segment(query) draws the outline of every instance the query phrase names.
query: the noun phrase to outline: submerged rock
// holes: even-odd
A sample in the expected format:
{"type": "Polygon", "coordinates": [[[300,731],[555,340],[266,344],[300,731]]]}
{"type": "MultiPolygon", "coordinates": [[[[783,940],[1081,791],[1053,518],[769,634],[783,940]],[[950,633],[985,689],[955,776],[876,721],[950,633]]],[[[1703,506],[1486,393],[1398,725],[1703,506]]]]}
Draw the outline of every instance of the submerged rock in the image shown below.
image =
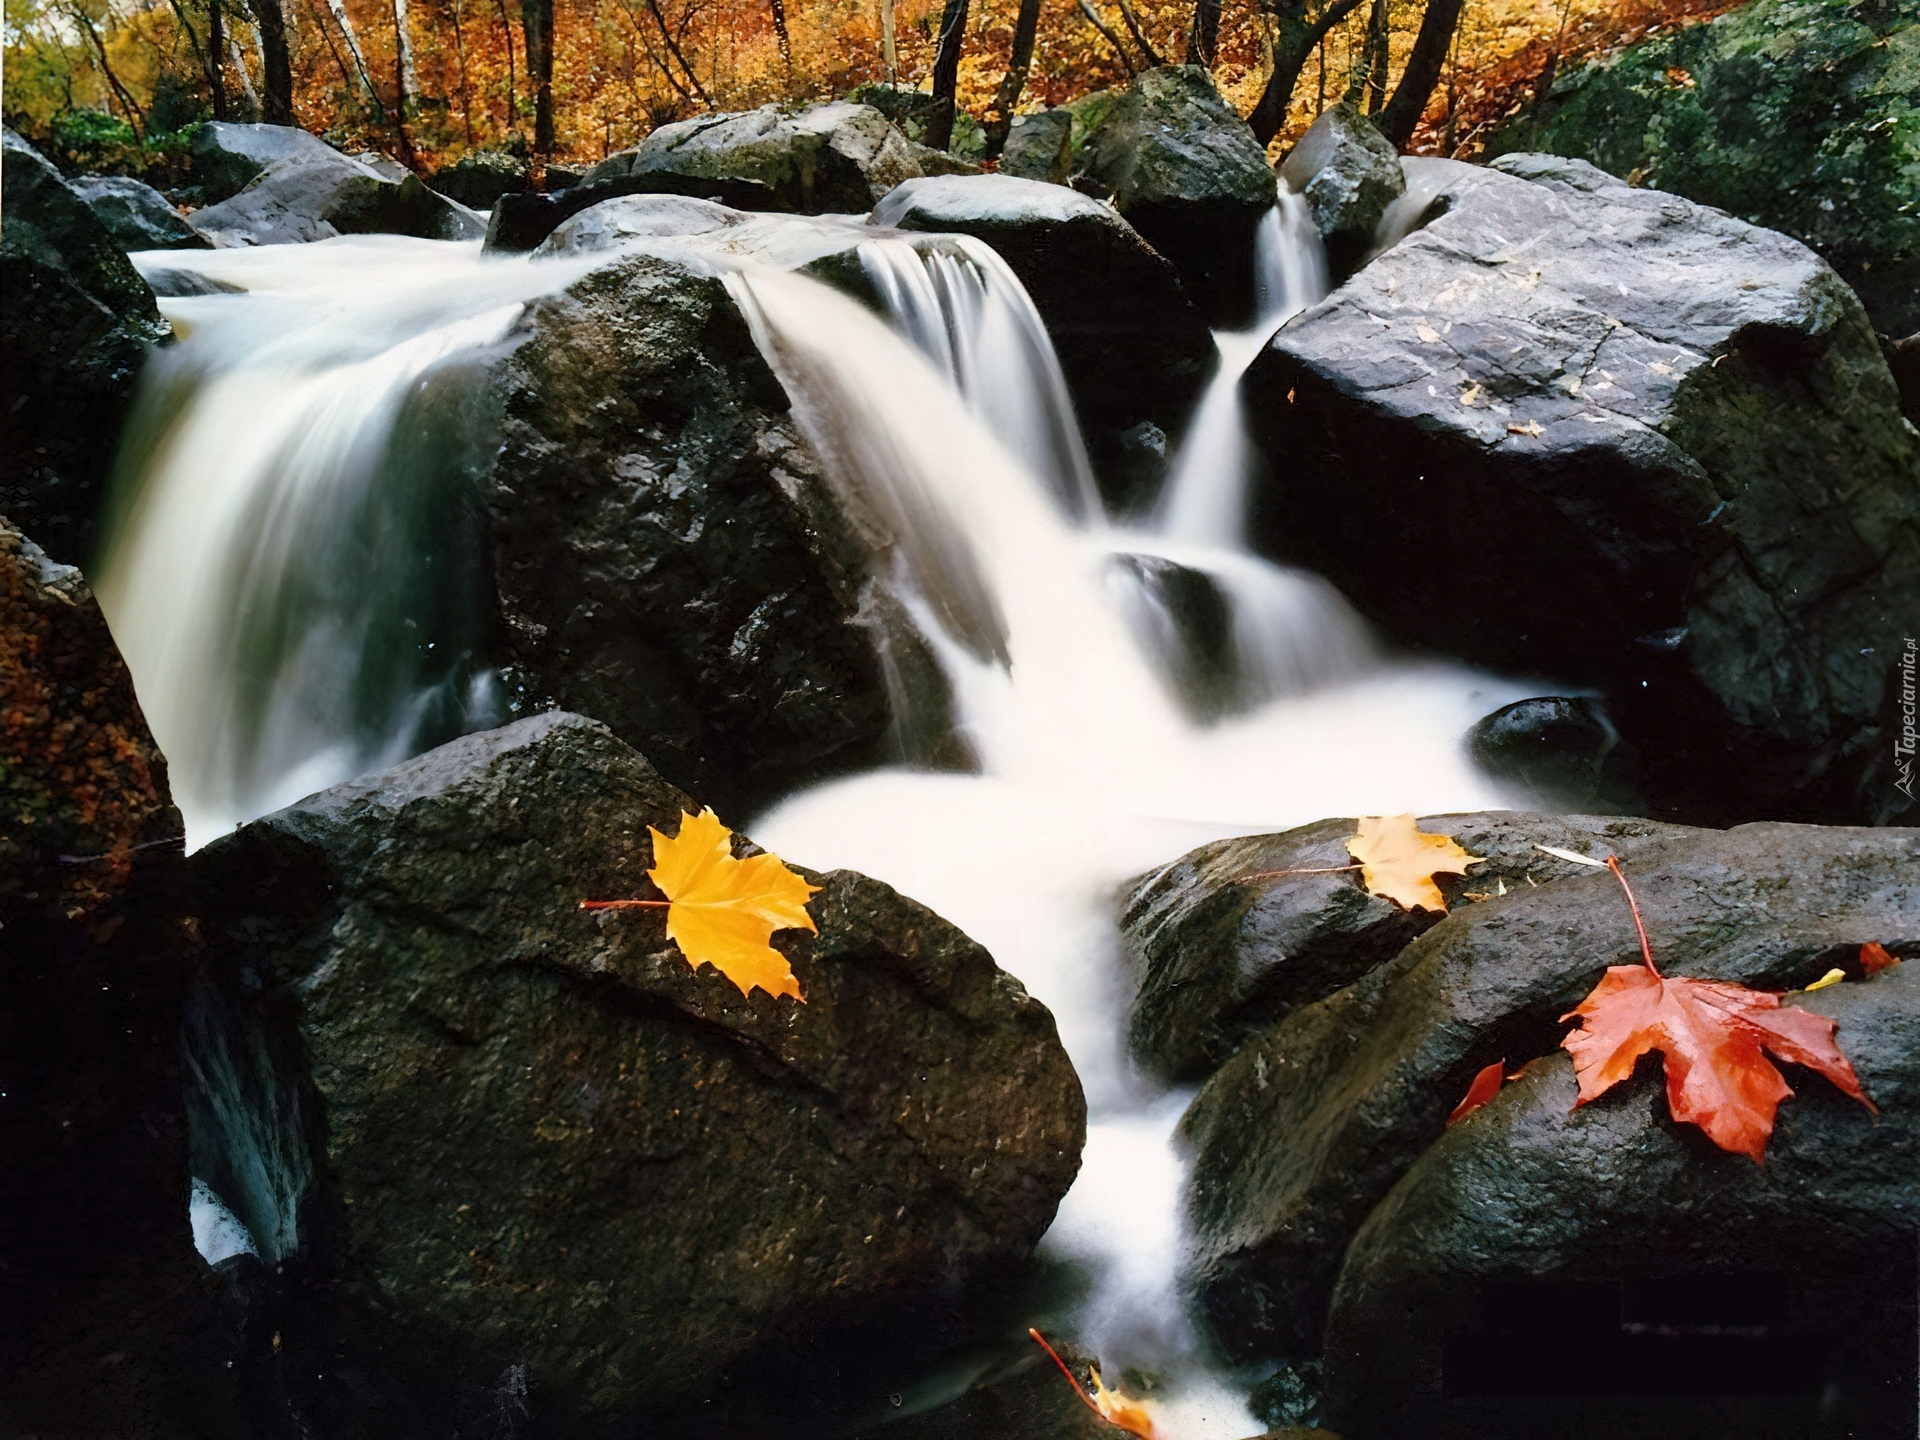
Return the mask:
{"type": "MultiPolygon", "coordinates": [[[[1190,1195],[1203,1299],[1221,1337],[1235,1355],[1282,1359],[1315,1355],[1341,1256],[1376,1206],[1445,1129],[1446,1118],[1481,1067],[1551,1055],[1568,1026],[1559,1019],[1592,990],[1606,966],[1638,961],[1634,926],[1614,876],[1538,854],[1526,861],[1530,832],[1551,833],[1569,822],[1516,815],[1501,817],[1525,874],[1506,878],[1507,894],[1462,906],[1345,988],[1292,1013],[1237,1052],[1200,1091],[1182,1125],[1196,1152],[1190,1195]]],[[[1622,854],[1663,972],[1775,988],[1806,986],[1865,944],[1920,942],[1920,891],[1910,883],[1920,856],[1920,829],[1841,829],[1758,823],[1723,832],[1681,830],[1644,821],[1573,821],[1601,832],[1566,848],[1588,855],[1622,854]]],[[[1468,828],[1465,842],[1488,843],[1468,828]]]]}
{"type": "Polygon", "coordinates": [[[1170,433],[1186,424],[1215,351],[1203,317],[1189,301],[1177,271],[1108,206],[1059,186],[1002,175],[912,179],[891,192],[871,214],[870,223],[914,231],[964,233],[993,246],[1026,287],[1056,350],[1108,502],[1123,510],[1149,497],[1151,490],[1126,483],[1123,434],[1144,423],[1170,433]]]}
{"type": "Polygon", "coordinates": [[[501,365],[496,384],[504,414],[489,480],[502,668],[523,710],[553,705],[591,715],[649,754],[665,773],[732,817],[748,814],[808,781],[901,756],[902,735],[928,714],[927,729],[944,737],[945,681],[903,612],[871,579],[871,551],[841,509],[722,280],[671,259],[641,254],[616,260],[528,309],[523,341],[501,365]],[[901,687],[901,704],[889,698],[888,667],[901,687]]]}
{"type": "Polygon", "coordinates": [[[1367,1219],[1348,1250],[1333,1299],[1326,1346],[1326,1423],[1351,1435],[1447,1440],[1516,1432],[1702,1439],[1734,1434],[1901,1436],[1914,1425],[1916,1297],[1920,1292],[1913,1242],[1914,1177],[1920,1174],[1920,965],[1910,961],[1864,984],[1847,983],[1791,1002],[1839,1021],[1837,1040],[1881,1114],[1876,1118],[1821,1077],[1789,1066],[1794,1095],[1781,1105],[1763,1165],[1717,1149],[1694,1127],[1673,1122],[1651,1064],[1596,1103],[1576,1110],[1573,1065],[1564,1053],[1536,1062],[1486,1106],[1434,1141],[1367,1219]]]}
{"type": "Polygon", "coordinates": [[[84,176],[70,183],[74,190],[100,220],[116,244],[127,250],[209,248],[211,243],[188,223],[159,191],[141,181],[125,176],[84,176]]]}
{"type": "Polygon", "coordinates": [[[1900,802],[1888,787],[1859,788],[1867,760],[1889,741],[1879,727],[1902,616],[1920,613],[1920,440],[1900,416],[1896,393],[1865,313],[1833,271],[1797,242],[1666,195],[1628,188],[1577,161],[1514,156],[1447,186],[1451,206],[1278,334],[1244,381],[1253,429],[1280,476],[1340,473],[1340,485],[1283,482],[1266,490],[1256,525],[1269,552],[1320,568],[1364,612],[1401,640],[1503,669],[1599,690],[1623,736],[1641,752],[1643,791],[1656,813],[1715,822],[1755,816],[1871,819],[1900,802]]]}
{"type": "Polygon", "coordinates": [[[707,115],[667,125],[652,132],[637,148],[610,156],[587,172],[586,184],[664,172],[702,180],[747,181],[766,187],[776,208],[803,213],[865,213],[892,187],[920,173],[903,137],[878,110],[866,105],[839,102],[813,106],[769,105],[753,111],[707,115]]]}
{"type": "MultiPolygon", "coordinates": [[[[1172,1083],[1201,1081],[1284,1016],[1334,993],[1394,956],[1444,916],[1407,908],[1368,893],[1354,872],[1332,873],[1353,863],[1345,845],[1357,832],[1354,819],[1333,819],[1277,834],[1215,841],[1136,881],[1120,903],[1124,951],[1140,979],[1129,1021],[1129,1047],[1140,1066],[1172,1083]]],[[[1495,813],[1429,817],[1420,823],[1426,832],[1452,835],[1468,853],[1485,858],[1464,876],[1435,876],[1444,899],[1455,908],[1573,870],[1534,848],[1544,842],[1583,853],[1630,855],[1654,841],[1690,832],[1634,819],[1495,813]]]]}
{"type": "Polygon", "coordinates": [[[1279,176],[1294,191],[1303,195],[1328,248],[1330,262],[1336,274],[1345,274],[1374,242],[1375,231],[1390,205],[1406,191],[1406,178],[1396,149],[1354,103],[1344,101],[1325,111],[1310,127],[1283,162],[1279,176]]]}
{"type": "Polygon", "coordinates": [[[479,216],[423,185],[418,178],[390,162],[379,164],[339,154],[323,146],[320,155],[302,151],[269,164],[236,195],[195,212],[194,226],[220,246],[307,243],[349,234],[393,234],[445,240],[480,239],[485,228],[479,216]]]}
{"type": "Polygon", "coordinates": [[[1104,194],[1153,247],[1173,263],[1203,311],[1216,323],[1238,323],[1250,315],[1253,301],[1253,237],[1260,220],[1276,202],[1276,179],[1261,147],[1233,107],[1223,99],[1206,69],[1195,66],[1163,66],[1145,71],[1107,107],[1088,133],[1075,180],[1104,194]]]}
{"type": "Polygon", "coordinates": [[[54,559],[68,563],[88,561],[113,457],[146,347],[170,337],[151,292],[105,227],[44,158],[13,131],[4,131],[4,205],[0,213],[0,512],[33,535],[54,559]]]}
{"type": "Polygon", "coordinates": [[[1920,330],[1920,138],[1911,117],[1920,85],[1920,16],[1910,4],[1815,0],[1754,0],[1702,24],[1684,26],[1558,77],[1539,112],[1495,132],[1488,154],[1517,150],[1543,151],[1583,159],[1618,176],[1711,206],[1795,237],[1822,254],[1858,293],[1880,332],[1901,337],[1920,330]]]}
{"type": "Polygon", "coordinates": [[[1540,697],[1511,703],[1476,723],[1468,732],[1467,745],[1477,764],[1515,790],[1529,808],[1608,814],[1636,813],[1635,788],[1638,754],[1624,744],[1603,707],[1588,698],[1540,697]]]}
{"type": "Polygon", "coordinates": [[[780,932],[806,1002],[741,992],[712,969],[692,970],[653,911],[581,912],[580,899],[642,894],[652,825],[670,832],[695,804],[598,723],[549,713],[442,747],[391,771],[322,793],[219,840],[193,860],[211,966],[192,1025],[195,1166],[247,1222],[267,1258],[332,1285],[328,1334],[297,1337],[315,1355],[330,1357],[300,1413],[374,1418],[386,1434],[457,1411],[519,1366],[519,1398],[543,1428],[637,1426],[646,1433],[782,1433],[822,1406],[875,1395],[874,1364],[969,1338],[974,1304],[1018,1275],[1077,1169],[1085,1106],[1050,1015],[957,929],[882,884],[845,871],[812,877],[817,934],[780,932]]]}

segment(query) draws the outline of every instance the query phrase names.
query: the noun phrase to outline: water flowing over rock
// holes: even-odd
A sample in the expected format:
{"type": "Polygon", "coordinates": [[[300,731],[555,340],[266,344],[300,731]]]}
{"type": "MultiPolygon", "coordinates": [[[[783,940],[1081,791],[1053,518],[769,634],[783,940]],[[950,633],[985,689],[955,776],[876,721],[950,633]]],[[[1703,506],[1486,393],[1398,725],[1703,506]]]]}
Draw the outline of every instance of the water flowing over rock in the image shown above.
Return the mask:
{"type": "MultiPolygon", "coordinates": [[[[1140,1065],[1174,1082],[1204,1080],[1248,1042],[1294,1011],[1325,998],[1387,961],[1444,917],[1368,894],[1355,873],[1333,873],[1353,864],[1345,843],[1357,833],[1353,819],[1335,819],[1284,832],[1215,842],[1137,880],[1121,903],[1121,939],[1141,981],[1129,1021],[1130,1049],[1140,1065]]],[[[1428,817],[1421,828],[1453,836],[1469,853],[1486,859],[1463,876],[1434,877],[1449,905],[1471,904],[1461,896],[1524,886],[1529,878],[1572,871],[1533,848],[1543,842],[1586,853],[1596,847],[1630,855],[1654,839],[1688,832],[1650,822],[1498,813],[1428,817]]]]}
{"type": "Polygon", "coordinates": [[[1515,156],[1447,187],[1451,208],[1369,264],[1325,303],[1282,330],[1247,373],[1247,406],[1280,482],[1265,493],[1265,546],[1323,570],[1358,607],[1402,640],[1484,664],[1596,688],[1643,761],[1642,786],[1656,813],[1715,822],[1778,814],[1801,818],[1873,818],[1901,801],[1890,785],[1861,784],[1862,770],[1882,748],[1900,617],[1920,612],[1920,441],[1906,424],[1867,317],[1839,278],[1799,243],[1672,197],[1626,187],[1578,161],[1515,156]],[[1338,486],[1288,477],[1339,473],[1338,486]]]}
{"type": "Polygon", "coordinates": [[[1326,240],[1335,273],[1344,275],[1373,242],[1376,229],[1389,206],[1406,191],[1406,178],[1396,149],[1354,103],[1344,101],[1321,114],[1279,167],[1281,180],[1308,200],[1315,224],[1326,240]]]}
{"type": "Polygon", "coordinates": [[[1858,293],[1880,332],[1897,338],[1920,331],[1920,206],[1915,205],[1920,144],[1910,118],[1920,83],[1920,15],[1905,3],[1856,4],[1841,0],[1756,0],[1699,25],[1684,26],[1559,76],[1541,107],[1492,136],[1489,155],[1515,150],[1545,151],[1589,161],[1604,170],[1792,235],[1823,255],[1858,293]]]}
{"type": "Polygon", "coordinates": [[[104,226],[45,159],[12,130],[4,131],[4,207],[0,211],[0,281],[6,293],[0,323],[0,511],[29,532],[58,561],[77,564],[88,559],[113,454],[146,348],[169,336],[149,289],[104,226]]]}
{"type": "Polygon", "coordinates": [[[447,240],[481,239],[486,228],[477,214],[431,190],[392,162],[382,164],[343,155],[323,146],[318,154],[304,148],[269,163],[234,196],[195,212],[194,226],[220,246],[304,243],[353,234],[395,234],[447,240]]]}
{"type": "Polygon", "coordinates": [[[1261,147],[1232,106],[1219,93],[1206,69],[1195,66],[1163,66],[1146,71],[1112,102],[1086,139],[1076,172],[1076,184],[1094,186],[1177,269],[1202,310],[1217,323],[1238,324],[1250,317],[1253,310],[1252,235],[1275,200],[1276,180],[1261,147]]]}
{"type": "Polygon", "coordinates": [[[775,208],[804,213],[865,213],[892,187],[920,173],[903,136],[872,106],[837,102],[809,107],[770,104],[754,111],[708,115],[663,126],[650,134],[637,148],[611,156],[587,171],[586,184],[663,172],[704,180],[748,181],[768,188],[775,208]]]}
{"type": "Polygon", "coordinates": [[[1673,1122],[1649,1066],[1599,1103],[1576,1110],[1572,1062],[1562,1053],[1536,1062],[1483,1109],[1437,1139],[1373,1212],[1348,1249],[1333,1299],[1326,1348],[1326,1423],[1346,1433],[1395,1440],[1452,1440],[1522,1431],[1570,1436],[1702,1437],[1742,1433],[1904,1436],[1914,1423],[1916,1299],[1913,1200],[1920,1147],[1920,965],[1910,961],[1866,983],[1847,983],[1791,1002],[1839,1021],[1838,1041],[1880,1112],[1877,1118],[1810,1071],[1795,1070],[1762,1166],[1714,1148],[1694,1127],[1673,1122]]]}
{"type": "Polygon", "coordinates": [[[582,913],[579,899],[640,894],[651,854],[646,825],[672,831],[694,804],[598,723],[553,712],[452,743],[387,773],[322,793],[221,840],[193,860],[211,966],[192,1026],[196,1165],[289,1267],[337,1281],[331,1334],[298,1337],[320,1357],[347,1346],[363,1370],[359,1389],[333,1372],[306,1385],[308,1415],[391,1404],[383,1429],[456,1410],[519,1365],[528,1406],[548,1424],[666,1424],[679,1434],[785,1433],[795,1417],[856,1392],[865,1357],[965,1339],[973,1302],[1016,1277],[1077,1168],[1085,1108],[1050,1015],[957,929],[881,884],[845,871],[814,877],[817,931],[779,934],[807,1001],[742,995],[712,970],[692,971],[652,911],[582,913]]]}
{"type": "Polygon", "coordinates": [[[212,243],[192,227],[159,192],[143,182],[126,176],[84,176],[72,182],[72,188],[99,218],[116,244],[127,250],[208,248],[212,243]]]}
{"type": "Polygon", "coordinates": [[[535,303],[499,382],[505,406],[498,457],[490,472],[495,582],[509,682],[533,708],[549,703],[595,716],[724,813],[745,814],[806,780],[898,755],[888,665],[903,695],[938,710],[945,687],[901,611],[869,582],[869,550],[822,480],[815,455],[791,424],[789,405],[721,281],[659,257],[635,256],[596,270],[558,296],[535,303]]]}
{"type": "Polygon", "coordinates": [[[1145,498],[1140,486],[1128,484],[1122,436],[1143,423],[1169,434],[1184,426],[1212,360],[1213,344],[1202,317],[1188,299],[1177,271],[1110,207],[1061,187],[1002,175],[912,179],[891,192],[871,214],[870,223],[913,231],[968,234],[986,242],[1004,259],[1033,299],[1058,355],[1108,502],[1122,509],[1145,498]]]}
{"type": "MultiPolygon", "coordinates": [[[[1197,1153],[1190,1194],[1204,1301],[1223,1340],[1236,1354],[1284,1358],[1316,1354],[1340,1257],[1375,1207],[1435,1139],[1475,1073],[1496,1060],[1513,1065],[1552,1053],[1568,1027],[1558,1019],[1589,993],[1607,965],[1635,963],[1639,946],[1615,877],[1529,851],[1529,835],[1588,829],[1591,839],[1564,847],[1589,856],[1622,855],[1663,972],[1779,989],[1809,984],[1871,942],[1920,941],[1920,892],[1909,881],[1920,855],[1920,830],[1748,825],[1724,832],[1690,831],[1643,822],[1545,819],[1521,814],[1498,817],[1521,875],[1506,874],[1506,894],[1462,906],[1345,988],[1294,1012],[1238,1051],[1205,1085],[1182,1124],[1197,1153]]],[[[1427,827],[1454,833],[1452,817],[1436,817],[1427,827]]],[[[1489,843],[1469,826],[1464,840],[1489,843]]]]}

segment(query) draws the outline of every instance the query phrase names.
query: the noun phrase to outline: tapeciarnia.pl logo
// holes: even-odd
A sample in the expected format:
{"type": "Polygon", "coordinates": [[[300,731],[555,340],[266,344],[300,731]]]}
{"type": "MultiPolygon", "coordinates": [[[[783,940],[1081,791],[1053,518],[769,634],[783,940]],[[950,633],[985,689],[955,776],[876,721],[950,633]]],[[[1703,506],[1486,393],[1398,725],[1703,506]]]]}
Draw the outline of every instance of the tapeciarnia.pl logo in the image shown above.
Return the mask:
{"type": "Polygon", "coordinates": [[[1920,647],[1914,637],[1907,637],[1899,662],[1901,684],[1899,706],[1901,727],[1895,739],[1894,754],[1897,788],[1911,801],[1915,799],[1916,711],[1916,690],[1917,672],[1920,668],[1920,647]]]}

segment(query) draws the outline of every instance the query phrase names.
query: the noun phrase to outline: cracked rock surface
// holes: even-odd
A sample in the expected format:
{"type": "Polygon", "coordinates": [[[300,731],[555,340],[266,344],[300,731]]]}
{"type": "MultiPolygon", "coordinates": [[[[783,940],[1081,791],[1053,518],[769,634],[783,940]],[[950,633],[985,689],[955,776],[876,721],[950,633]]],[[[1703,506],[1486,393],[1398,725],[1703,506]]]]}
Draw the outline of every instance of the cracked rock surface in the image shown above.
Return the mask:
{"type": "Polygon", "coordinates": [[[1402,641],[1504,670],[1596,688],[1645,760],[1644,791],[1661,816],[1714,824],[1766,815],[1828,820],[1892,818],[1905,800],[1876,768],[1889,741],[1896,648],[1920,608],[1920,449],[1861,304],[1825,263],[1798,242],[1669,195],[1630,188],[1580,161],[1520,154],[1448,181],[1446,211],[1280,332],[1243,382],[1252,422],[1275,474],[1256,524],[1269,551],[1324,571],[1358,606],[1402,641]]]}
{"type": "Polygon", "coordinates": [[[338,1419],[389,1405],[453,1411],[517,1364],[529,1406],[545,1423],[637,1425],[643,1434],[772,1434],[854,1382],[863,1358],[964,1341],[981,1289],[1014,1282],[1078,1168],[1086,1108],[1051,1015],[958,929],[882,884],[847,871],[812,876],[817,934],[778,933],[806,1003],[741,992],[710,968],[695,972],[665,936],[663,910],[581,912],[581,898],[648,896],[649,824],[671,832],[693,802],[601,724],[555,712],[458,740],[385,773],[327,791],[243,828],[193,859],[208,974],[190,1015],[195,1167],[263,1239],[267,1261],[332,1283],[330,1310],[285,1331],[321,1356],[350,1349],[359,1388],[338,1389],[330,1361],[296,1409],[338,1419]]]}

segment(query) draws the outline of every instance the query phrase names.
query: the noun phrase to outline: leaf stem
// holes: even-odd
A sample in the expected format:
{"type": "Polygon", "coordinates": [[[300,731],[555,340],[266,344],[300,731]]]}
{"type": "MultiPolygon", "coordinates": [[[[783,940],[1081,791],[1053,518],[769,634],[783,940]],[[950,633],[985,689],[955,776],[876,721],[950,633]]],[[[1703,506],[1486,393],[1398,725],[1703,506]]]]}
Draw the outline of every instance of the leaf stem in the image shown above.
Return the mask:
{"type": "Polygon", "coordinates": [[[581,900],[578,907],[583,910],[593,910],[631,908],[668,908],[672,902],[664,900],[658,901],[630,899],[619,900],[581,900]]]}
{"type": "Polygon", "coordinates": [[[1265,878],[1271,878],[1290,875],[1344,873],[1365,868],[1363,864],[1358,863],[1345,866],[1333,867],[1284,869],[1258,872],[1235,877],[1235,883],[1265,878]]]}
{"type": "Polygon", "coordinates": [[[1053,1361],[1067,1379],[1080,1399],[1097,1415],[1105,1421],[1107,1418],[1083,1387],[1066,1364],[1038,1330],[1030,1327],[1029,1335],[1053,1361]]]}
{"type": "Polygon", "coordinates": [[[1646,968],[1655,979],[1662,977],[1654,960],[1641,912],[1617,856],[1609,854],[1606,864],[1619,881],[1630,907],[1646,968]]]}

